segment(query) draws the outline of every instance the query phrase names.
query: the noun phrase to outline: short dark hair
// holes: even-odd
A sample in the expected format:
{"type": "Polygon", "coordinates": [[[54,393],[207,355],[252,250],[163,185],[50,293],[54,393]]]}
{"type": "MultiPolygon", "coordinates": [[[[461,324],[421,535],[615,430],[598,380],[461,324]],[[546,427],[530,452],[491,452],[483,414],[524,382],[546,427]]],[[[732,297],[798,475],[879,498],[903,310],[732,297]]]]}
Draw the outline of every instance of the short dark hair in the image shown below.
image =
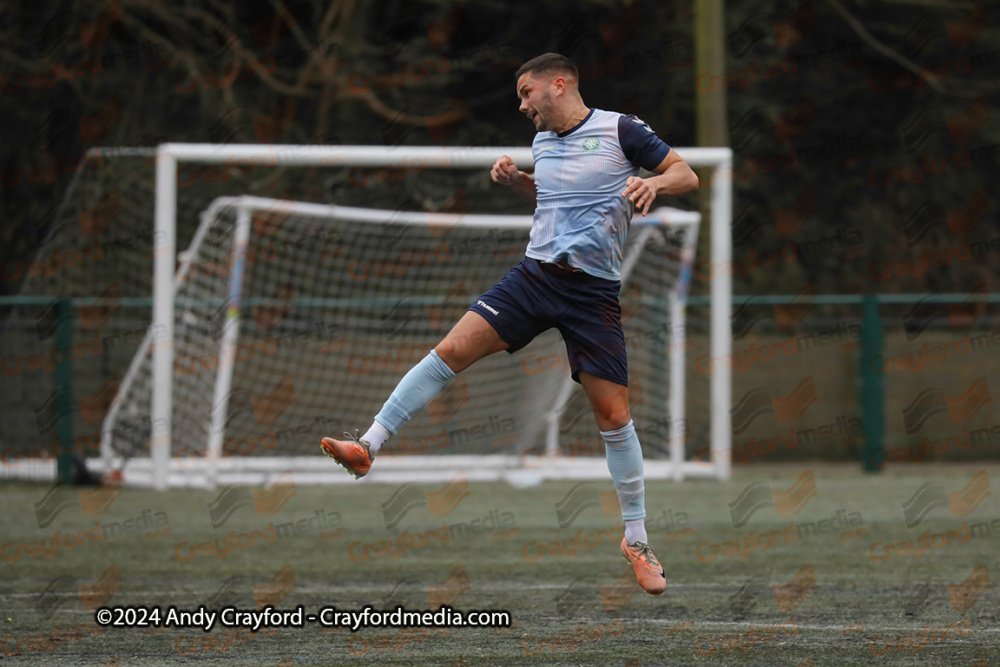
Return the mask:
{"type": "Polygon", "coordinates": [[[568,74],[577,82],[579,79],[578,70],[574,63],[567,57],[557,53],[545,53],[529,60],[520,66],[515,75],[515,80],[519,80],[522,75],[526,73],[540,74],[548,72],[558,72],[568,74]]]}

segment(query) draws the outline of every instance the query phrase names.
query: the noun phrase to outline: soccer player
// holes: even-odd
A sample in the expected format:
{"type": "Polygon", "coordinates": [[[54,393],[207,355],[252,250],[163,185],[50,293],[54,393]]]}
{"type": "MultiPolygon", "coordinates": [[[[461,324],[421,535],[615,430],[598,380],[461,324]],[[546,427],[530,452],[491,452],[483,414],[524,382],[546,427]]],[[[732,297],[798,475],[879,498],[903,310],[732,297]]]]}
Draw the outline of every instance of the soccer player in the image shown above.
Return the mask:
{"type": "Polygon", "coordinates": [[[563,55],[548,53],[525,62],[516,73],[516,90],[521,110],[538,130],[533,142],[534,176],[519,170],[509,156],[501,156],[492,167],[490,178],[536,206],[526,257],[502,279],[476,301],[439,344],[403,377],[364,435],[345,433],[345,440],[323,438],[321,449],[357,478],[367,474],[381,446],[456,375],[480,359],[501,350],[516,352],[545,330],[557,326],[565,342],[573,380],[582,384],[605,442],[608,467],[616,487],[625,524],[622,553],[633,566],[639,585],[654,596],[665,590],[665,575],[646,539],[642,451],[629,411],[627,361],[619,300],[622,251],[634,211],[645,215],[658,195],[682,195],[698,189],[698,179],[690,167],[639,118],[586,107],[579,92],[577,67],[563,55]],[[638,178],[639,167],[655,172],[655,177],[638,178]]]}

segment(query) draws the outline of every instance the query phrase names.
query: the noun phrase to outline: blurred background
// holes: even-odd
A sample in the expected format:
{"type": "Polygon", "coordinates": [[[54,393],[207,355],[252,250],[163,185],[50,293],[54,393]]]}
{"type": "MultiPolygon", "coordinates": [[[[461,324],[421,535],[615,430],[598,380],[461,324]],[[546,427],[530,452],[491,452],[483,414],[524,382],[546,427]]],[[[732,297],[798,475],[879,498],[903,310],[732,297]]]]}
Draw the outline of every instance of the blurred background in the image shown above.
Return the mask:
{"type": "MultiPolygon", "coordinates": [[[[551,50],[571,57],[580,69],[582,97],[589,106],[639,115],[671,146],[731,146],[734,152],[733,266],[696,265],[689,311],[692,322],[707,308],[708,279],[713,270],[733,273],[733,406],[762,387],[774,401],[772,413],[733,433],[733,460],[741,464],[796,459],[859,460],[870,469],[909,461],[997,458],[1000,420],[990,392],[998,390],[1000,228],[994,184],[1000,177],[999,15],[987,2],[930,3],[921,0],[706,2],[578,0],[571,2],[412,1],[100,2],[7,3],[0,47],[3,62],[0,203],[0,322],[4,322],[1,439],[7,461],[50,440],[90,434],[113,396],[107,382],[122,375],[150,318],[151,263],[135,254],[151,243],[151,227],[133,229],[132,243],[103,244],[104,269],[88,272],[47,270],[38,259],[71,225],[78,240],[99,235],[108,210],[152,210],[153,163],[148,152],[86,153],[96,147],[154,147],[160,142],[481,146],[529,146],[534,128],[518,113],[513,74],[522,61],[551,50]],[[69,424],[52,417],[56,369],[23,371],[17,360],[73,340],[89,340],[101,314],[81,311],[60,328],[59,298],[92,299],[96,309],[117,303],[119,339],[71,370],[77,395],[96,397],[92,415],[75,410],[69,424]],[[94,183],[113,183],[117,199],[86,198],[94,183]],[[782,413],[778,404],[798,392],[804,406],[796,415],[782,413]],[[876,437],[882,454],[864,453],[876,437]]],[[[249,192],[352,205],[439,211],[462,189],[472,212],[531,213],[507,191],[490,185],[486,172],[362,172],[342,169],[259,172],[237,168],[183,167],[178,177],[190,215],[177,232],[181,248],[193,233],[197,213],[218,194],[249,192]]],[[[670,204],[707,211],[707,187],[670,204]]],[[[698,352],[689,357],[689,374],[706,376],[714,362],[698,352]]],[[[699,258],[707,257],[708,225],[703,226],[699,258]]],[[[688,454],[697,458],[704,445],[692,436],[688,454]]]]}

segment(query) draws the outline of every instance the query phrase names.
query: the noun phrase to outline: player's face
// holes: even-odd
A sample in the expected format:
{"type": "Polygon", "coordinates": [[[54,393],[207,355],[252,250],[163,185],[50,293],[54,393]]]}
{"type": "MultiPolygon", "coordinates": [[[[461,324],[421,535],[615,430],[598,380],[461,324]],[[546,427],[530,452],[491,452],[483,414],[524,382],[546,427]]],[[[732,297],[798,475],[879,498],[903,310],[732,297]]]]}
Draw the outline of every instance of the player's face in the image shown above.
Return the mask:
{"type": "Polygon", "coordinates": [[[520,100],[519,110],[526,115],[534,124],[537,131],[547,131],[553,120],[554,103],[549,82],[529,72],[522,75],[517,82],[517,93],[520,100]]]}

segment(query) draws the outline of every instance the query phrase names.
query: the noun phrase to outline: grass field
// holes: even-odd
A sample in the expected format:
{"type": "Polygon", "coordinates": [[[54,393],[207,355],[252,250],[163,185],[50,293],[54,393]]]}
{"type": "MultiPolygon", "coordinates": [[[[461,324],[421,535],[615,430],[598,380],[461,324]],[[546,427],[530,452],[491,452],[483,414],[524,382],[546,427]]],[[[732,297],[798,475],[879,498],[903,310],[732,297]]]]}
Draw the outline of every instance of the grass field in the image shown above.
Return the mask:
{"type": "Polygon", "coordinates": [[[738,467],[729,482],[647,483],[649,538],[667,572],[667,591],[657,598],[640,592],[619,552],[618,521],[598,501],[612,486],[610,480],[575,489],[571,481],[521,489],[498,483],[434,485],[414,489],[362,483],[324,487],[286,486],[268,490],[192,491],[100,490],[78,497],[76,488],[46,498],[48,487],[6,484],[0,491],[2,499],[2,654],[14,664],[172,664],[335,665],[358,664],[473,665],[551,664],[556,665],[1000,665],[997,565],[1000,554],[1000,494],[987,495],[1000,466],[919,466],[864,477],[854,466],[738,467]],[[515,622],[510,628],[364,629],[356,633],[312,624],[300,629],[233,630],[97,628],[90,607],[132,605],[252,609],[268,604],[315,613],[322,606],[428,609],[433,601],[462,610],[507,609],[515,622]],[[926,534],[924,553],[897,546],[926,534]],[[403,553],[390,553],[386,542],[408,545],[403,553]],[[746,488],[763,483],[730,510],[746,488]],[[926,483],[936,483],[903,508],[926,483]]]}

